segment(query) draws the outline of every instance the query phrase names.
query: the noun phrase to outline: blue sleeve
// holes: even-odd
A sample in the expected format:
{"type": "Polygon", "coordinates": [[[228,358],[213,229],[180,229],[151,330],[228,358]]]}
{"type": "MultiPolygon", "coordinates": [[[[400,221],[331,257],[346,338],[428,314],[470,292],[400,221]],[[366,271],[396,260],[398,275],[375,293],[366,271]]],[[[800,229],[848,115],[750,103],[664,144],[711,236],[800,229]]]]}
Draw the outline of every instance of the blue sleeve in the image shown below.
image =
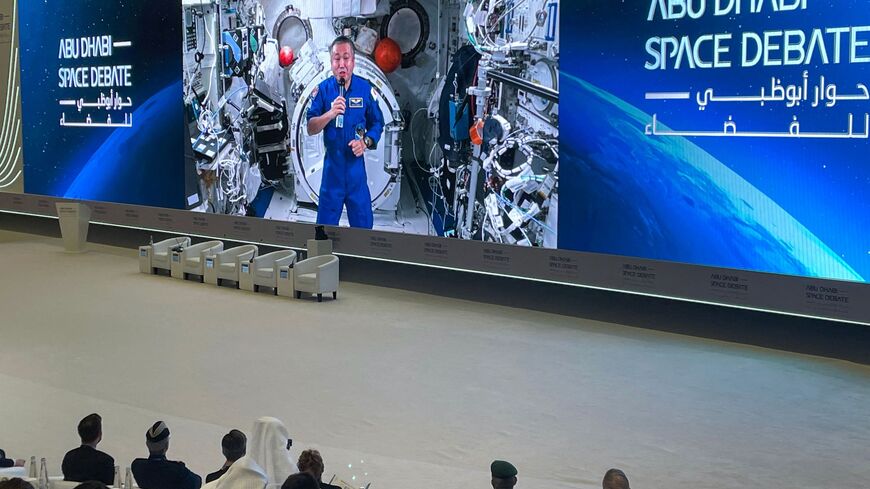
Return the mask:
{"type": "Polygon", "coordinates": [[[312,101],[307,113],[307,120],[323,115],[326,111],[324,98],[323,95],[323,90],[320,88],[312,101]]]}
{"type": "Polygon", "coordinates": [[[376,147],[381,138],[384,126],[384,119],[383,114],[380,108],[379,101],[373,96],[371,90],[368,97],[366,109],[366,126],[369,128],[366,135],[372,139],[376,147]]]}

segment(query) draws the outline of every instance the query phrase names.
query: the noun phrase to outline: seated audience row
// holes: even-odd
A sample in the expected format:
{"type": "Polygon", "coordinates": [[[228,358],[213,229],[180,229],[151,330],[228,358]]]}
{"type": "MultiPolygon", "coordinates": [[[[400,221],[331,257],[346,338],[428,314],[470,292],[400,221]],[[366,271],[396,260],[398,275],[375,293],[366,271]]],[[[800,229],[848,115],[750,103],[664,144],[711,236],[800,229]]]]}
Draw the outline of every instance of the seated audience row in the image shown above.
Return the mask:
{"type": "MultiPolygon", "coordinates": [[[[341,489],[321,481],[325,468],[322,456],[317,450],[305,450],[299,455],[298,468],[291,455],[292,440],[284,424],[276,418],[262,417],[255,422],[249,451],[247,438],[243,432],[233,429],[223,437],[221,444],[225,462],[218,471],[207,474],[205,487],[200,477],[188,469],[183,462],[168,460],[166,456],[169,448],[170,431],[164,421],[155,422],[146,432],[146,443],[149,453],[149,458],[138,458],[132,462],[131,470],[136,483],[141,489],[272,489],[341,489]]],[[[61,463],[64,481],[83,482],[75,489],[101,489],[114,484],[115,462],[111,456],[96,449],[102,438],[102,418],[95,413],[84,417],[77,426],[82,445],[68,452],[61,463]]],[[[517,468],[507,461],[497,460],[491,463],[492,489],[513,489],[517,483],[517,468]]],[[[630,489],[626,474],[618,469],[609,469],[602,480],[602,489],[630,489]]],[[[21,479],[0,481],[0,489],[29,489],[33,486],[21,479]]],[[[0,449],[0,467],[24,466],[24,460],[5,459],[5,453],[0,449]]]]}
{"type": "MultiPolygon", "coordinates": [[[[506,461],[498,460],[491,463],[492,489],[513,489],[517,483],[517,476],[518,472],[515,466],[506,461]]],[[[606,472],[602,482],[602,489],[630,489],[628,478],[622,470],[612,468],[606,472]]]]}

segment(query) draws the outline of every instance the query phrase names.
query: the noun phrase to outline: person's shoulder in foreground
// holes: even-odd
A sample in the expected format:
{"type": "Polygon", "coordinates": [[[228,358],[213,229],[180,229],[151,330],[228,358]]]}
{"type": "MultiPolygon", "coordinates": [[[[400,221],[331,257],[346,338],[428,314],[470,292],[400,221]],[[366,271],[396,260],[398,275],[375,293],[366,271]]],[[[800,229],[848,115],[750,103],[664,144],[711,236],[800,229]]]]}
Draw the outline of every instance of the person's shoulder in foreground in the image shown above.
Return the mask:
{"type": "Polygon", "coordinates": [[[28,482],[20,478],[13,478],[4,481],[0,481],[0,489],[34,489],[34,486],[28,482]]]}
{"type": "Polygon", "coordinates": [[[318,481],[310,474],[306,472],[302,472],[290,475],[282,485],[280,489],[319,489],[320,487],[318,481]]]}
{"type": "Polygon", "coordinates": [[[109,489],[107,485],[101,482],[97,481],[88,481],[80,484],[73,489],[109,489]]]}

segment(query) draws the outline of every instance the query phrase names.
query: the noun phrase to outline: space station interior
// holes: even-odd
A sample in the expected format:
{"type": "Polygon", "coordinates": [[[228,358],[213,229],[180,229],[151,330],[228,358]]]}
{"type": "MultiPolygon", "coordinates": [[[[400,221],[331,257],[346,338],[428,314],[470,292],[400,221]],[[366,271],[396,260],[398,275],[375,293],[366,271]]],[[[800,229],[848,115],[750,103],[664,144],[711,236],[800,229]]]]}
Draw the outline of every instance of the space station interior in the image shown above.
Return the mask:
{"type": "Polygon", "coordinates": [[[191,144],[188,153],[188,206],[191,210],[301,222],[315,222],[325,155],[323,133],[308,136],[306,115],[319,83],[332,75],[329,46],[339,34],[353,39],[357,56],[354,74],[369,80],[386,122],[380,143],[364,155],[375,229],[531,246],[556,248],[558,204],[558,104],[559,0],[182,0],[184,31],[184,98],[191,144]]]}

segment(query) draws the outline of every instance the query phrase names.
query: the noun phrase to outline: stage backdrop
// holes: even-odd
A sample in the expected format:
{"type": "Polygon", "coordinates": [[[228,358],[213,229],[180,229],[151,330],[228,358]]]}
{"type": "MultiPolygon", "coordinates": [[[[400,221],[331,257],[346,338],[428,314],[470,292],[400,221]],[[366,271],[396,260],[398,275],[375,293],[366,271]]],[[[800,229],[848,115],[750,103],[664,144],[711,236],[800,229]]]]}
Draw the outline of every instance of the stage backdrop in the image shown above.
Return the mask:
{"type": "Polygon", "coordinates": [[[870,11],[862,0],[649,0],[625,2],[581,0],[564,3],[563,22],[576,27],[564,31],[560,86],[563,105],[571,109],[562,111],[562,203],[559,232],[560,248],[775,273],[865,282],[870,276],[870,172],[867,160],[870,104],[870,11]]]}
{"type": "MultiPolygon", "coordinates": [[[[337,253],[455,268],[870,323],[870,166],[866,163],[870,140],[870,13],[859,0],[640,0],[628,2],[580,0],[562,2],[558,21],[569,26],[560,42],[559,119],[558,250],[359,229],[329,228],[337,253]]],[[[35,196],[0,194],[0,209],[43,215],[54,214],[54,197],[90,200],[96,222],[301,248],[313,233],[311,225],[230,214],[192,213],[185,210],[185,127],[182,100],[182,14],[179,1],[42,0],[20,4],[24,147],[24,191],[35,196]]]]}
{"type": "Polygon", "coordinates": [[[183,110],[177,101],[181,95],[181,16],[176,2],[146,2],[134,0],[23,1],[19,7],[22,30],[22,78],[25,139],[25,192],[45,195],[180,208],[183,204],[183,110]]]}
{"type": "Polygon", "coordinates": [[[18,45],[19,27],[16,0],[0,0],[0,114],[2,118],[0,122],[0,191],[19,193],[23,191],[23,178],[21,144],[21,118],[18,45]]]}

